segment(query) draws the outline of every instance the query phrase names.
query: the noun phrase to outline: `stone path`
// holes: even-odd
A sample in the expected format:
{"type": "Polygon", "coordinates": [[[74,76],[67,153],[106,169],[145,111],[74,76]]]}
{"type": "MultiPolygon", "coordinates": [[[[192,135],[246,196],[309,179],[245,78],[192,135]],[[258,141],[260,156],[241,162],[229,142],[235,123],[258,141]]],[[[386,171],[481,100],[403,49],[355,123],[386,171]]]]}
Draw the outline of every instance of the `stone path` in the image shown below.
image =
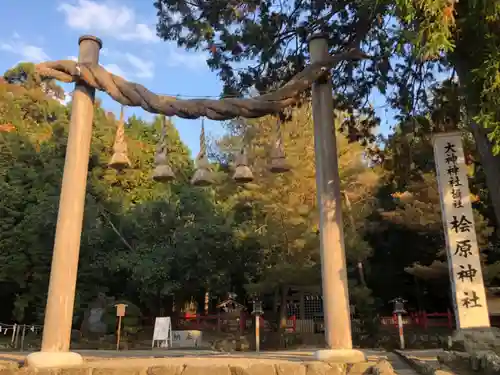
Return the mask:
{"type": "MultiPolygon", "coordinates": [[[[253,352],[222,353],[208,350],[175,350],[153,349],[154,350],[128,351],[92,350],[82,350],[78,351],[92,367],[113,367],[122,368],[173,365],[179,365],[184,362],[196,366],[213,366],[228,365],[249,366],[257,363],[262,365],[271,363],[279,365],[314,362],[313,350],[305,350],[266,352],[257,353],[253,352]]],[[[398,355],[390,352],[371,350],[364,350],[368,360],[374,362],[381,359],[385,359],[389,361],[397,374],[406,375],[412,375],[417,374],[410,366],[400,359],[398,355]]],[[[0,352],[0,364],[8,363],[12,365],[23,362],[24,358],[30,352],[0,352]]]]}
{"type": "Polygon", "coordinates": [[[405,375],[413,375],[418,374],[412,367],[403,360],[400,357],[400,356],[394,353],[387,353],[388,360],[391,364],[396,374],[405,375]]]}
{"type": "MultiPolygon", "coordinates": [[[[399,355],[405,357],[407,362],[412,362],[414,368],[420,369],[419,372],[423,373],[441,375],[449,375],[458,374],[453,370],[440,364],[438,360],[438,355],[443,354],[445,350],[439,349],[430,349],[428,350],[409,350],[399,351],[399,355]]],[[[400,361],[404,362],[400,356],[400,361]]]]}
{"type": "Polygon", "coordinates": [[[437,359],[438,355],[443,354],[445,350],[439,349],[430,349],[426,350],[405,350],[401,352],[409,359],[416,359],[422,362],[424,362],[432,366],[439,366],[439,363],[437,359]]]}

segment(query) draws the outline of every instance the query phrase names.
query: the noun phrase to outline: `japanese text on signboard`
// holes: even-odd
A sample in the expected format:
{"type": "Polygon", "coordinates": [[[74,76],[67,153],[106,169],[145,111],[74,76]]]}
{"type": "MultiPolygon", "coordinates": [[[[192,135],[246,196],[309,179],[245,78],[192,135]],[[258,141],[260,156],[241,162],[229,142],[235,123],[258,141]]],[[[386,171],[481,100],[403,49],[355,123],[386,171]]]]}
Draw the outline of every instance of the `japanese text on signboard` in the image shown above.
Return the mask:
{"type": "MultiPolygon", "coordinates": [[[[455,282],[472,284],[479,276],[477,267],[472,260],[476,254],[473,254],[473,244],[471,239],[467,238],[474,229],[473,223],[472,210],[464,210],[463,200],[469,193],[466,181],[461,181],[460,165],[458,162],[457,147],[460,147],[454,142],[447,141],[444,146],[444,159],[446,166],[446,174],[452,200],[453,214],[447,224],[449,229],[457,236],[451,236],[450,241],[450,245],[453,251],[452,255],[463,259],[457,263],[458,267],[453,270],[455,282]]],[[[465,286],[462,297],[457,303],[460,303],[462,307],[468,309],[482,307],[482,302],[476,291],[465,286]]]]}
{"type": "Polygon", "coordinates": [[[433,146],[444,230],[446,240],[449,271],[451,283],[457,329],[488,327],[490,324],[478,245],[470,196],[470,192],[461,132],[436,134],[433,138],[433,146]]]}

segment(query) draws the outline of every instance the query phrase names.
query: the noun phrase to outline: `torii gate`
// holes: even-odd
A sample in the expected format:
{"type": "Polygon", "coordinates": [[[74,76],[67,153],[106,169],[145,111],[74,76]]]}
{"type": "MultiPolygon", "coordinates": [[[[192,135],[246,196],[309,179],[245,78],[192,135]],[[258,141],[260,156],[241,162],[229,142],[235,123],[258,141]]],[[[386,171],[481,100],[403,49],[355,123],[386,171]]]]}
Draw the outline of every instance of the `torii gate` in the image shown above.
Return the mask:
{"type": "Polygon", "coordinates": [[[320,232],[323,294],[325,317],[325,334],[328,349],[316,352],[316,359],[352,363],[366,360],[363,353],[352,349],[351,327],[342,220],[341,199],[339,180],[332,94],[332,83],[328,76],[329,70],[340,61],[361,59],[366,57],[359,49],[352,48],[333,56],[329,56],[326,36],[314,34],[310,39],[311,64],[280,89],[274,92],[250,99],[184,100],[155,95],[144,87],[107,72],[99,64],[99,52],[102,47],[101,40],[93,36],[82,36],[79,40],[79,61],[58,61],[39,64],[36,69],[41,76],[75,83],[69,132],[54,245],[41,351],[28,355],[26,360],[29,366],[41,368],[80,365],[83,360],[80,355],[69,351],[82,226],[84,210],[88,162],[91,141],[95,90],[100,88],[123,105],[140,106],[150,112],[192,119],[201,117],[222,120],[238,117],[255,118],[278,112],[296,102],[300,93],[312,86],[313,117],[314,123],[318,204],[320,211],[320,232]]]}

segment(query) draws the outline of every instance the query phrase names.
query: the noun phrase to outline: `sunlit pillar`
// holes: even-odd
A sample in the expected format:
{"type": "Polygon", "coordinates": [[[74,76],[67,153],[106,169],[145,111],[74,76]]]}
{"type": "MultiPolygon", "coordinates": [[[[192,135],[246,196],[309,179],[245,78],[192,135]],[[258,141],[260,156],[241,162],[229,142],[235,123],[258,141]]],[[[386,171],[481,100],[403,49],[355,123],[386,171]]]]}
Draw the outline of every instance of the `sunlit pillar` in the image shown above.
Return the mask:
{"type": "MultiPolygon", "coordinates": [[[[69,352],[73,315],[80,245],[84,211],[87,179],[93,119],[95,90],[81,82],[77,82],[73,96],[71,118],[66,153],[52,261],[45,317],[41,352],[33,353],[27,357],[27,365],[35,367],[57,367],[78,365],[84,362],[79,354],[69,352]]],[[[79,40],[79,63],[92,64],[98,64],[99,52],[103,44],[98,38],[91,36],[82,36],[79,40]]]]}

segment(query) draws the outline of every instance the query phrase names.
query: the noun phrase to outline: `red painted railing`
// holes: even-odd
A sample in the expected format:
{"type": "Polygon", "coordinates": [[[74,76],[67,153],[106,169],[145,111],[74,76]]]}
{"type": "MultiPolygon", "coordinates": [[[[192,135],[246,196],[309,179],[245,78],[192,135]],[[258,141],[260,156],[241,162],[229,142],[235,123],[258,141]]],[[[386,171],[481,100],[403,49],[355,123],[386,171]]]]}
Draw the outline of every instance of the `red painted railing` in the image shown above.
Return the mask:
{"type": "MultiPolygon", "coordinates": [[[[454,324],[452,312],[449,310],[445,313],[429,313],[422,311],[411,313],[407,315],[403,315],[403,321],[404,325],[408,325],[417,326],[422,328],[426,330],[430,327],[446,327],[452,329],[454,324]]],[[[381,317],[381,325],[394,325],[396,328],[398,324],[397,315],[393,314],[395,315],[388,317],[381,317]]]]}
{"type": "MultiPolygon", "coordinates": [[[[174,323],[174,329],[195,330],[217,330],[219,331],[224,330],[230,326],[234,328],[237,326],[240,332],[244,332],[251,324],[252,316],[242,313],[239,318],[229,319],[219,315],[204,315],[186,314],[183,316],[178,318],[174,323]]],[[[296,332],[297,324],[296,315],[287,318],[286,326],[285,328],[287,332],[296,332]]],[[[262,330],[269,326],[266,321],[264,316],[260,316],[260,326],[262,330]]]]}
{"type": "MultiPolygon", "coordinates": [[[[251,327],[253,316],[248,314],[242,313],[239,318],[227,318],[222,315],[185,315],[174,321],[174,329],[210,331],[226,331],[226,330],[243,332],[251,327]]],[[[454,320],[452,312],[449,310],[444,313],[428,313],[424,311],[414,312],[403,315],[403,325],[417,327],[426,330],[431,327],[445,327],[451,329],[454,327],[454,320]]],[[[393,325],[396,329],[398,324],[397,315],[391,316],[384,316],[380,318],[380,324],[387,327],[393,325]]],[[[286,326],[285,328],[287,332],[297,332],[297,317],[294,315],[287,318],[286,326]]],[[[265,316],[260,316],[260,326],[262,330],[269,330],[271,327],[265,319],[265,316]]]]}

